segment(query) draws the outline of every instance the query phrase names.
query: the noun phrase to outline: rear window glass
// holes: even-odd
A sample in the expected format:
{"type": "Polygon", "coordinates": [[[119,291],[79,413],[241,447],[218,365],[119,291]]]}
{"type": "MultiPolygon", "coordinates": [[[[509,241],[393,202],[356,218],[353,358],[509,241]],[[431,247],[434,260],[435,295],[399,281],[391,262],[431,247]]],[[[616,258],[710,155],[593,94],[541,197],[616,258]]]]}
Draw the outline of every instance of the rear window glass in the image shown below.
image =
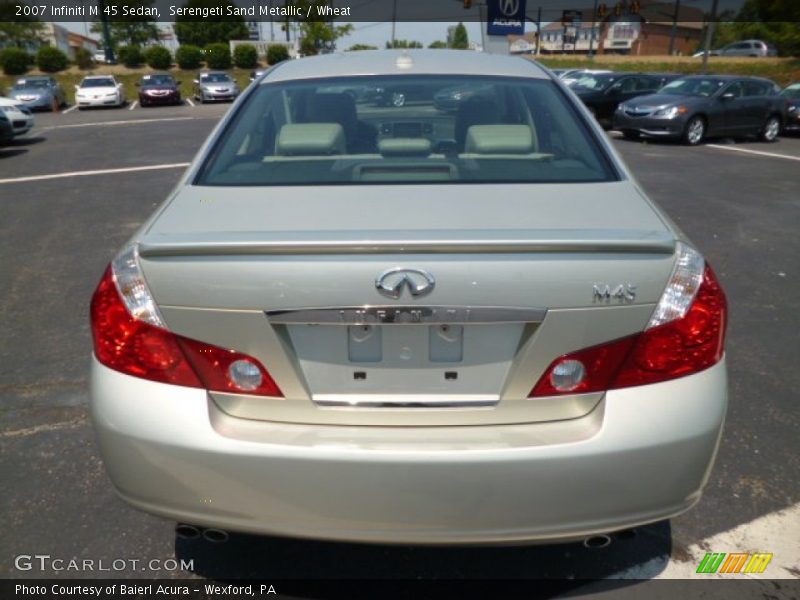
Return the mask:
{"type": "Polygon", "coordinates": [[[616,176],[585,123],[552,81],[520,78],[439,76],[391,76],[322,79],[260,84],[226,128],[194,182],[201,185],[279,185],[409,183],[595,182],[615,180],[616,176]]]}

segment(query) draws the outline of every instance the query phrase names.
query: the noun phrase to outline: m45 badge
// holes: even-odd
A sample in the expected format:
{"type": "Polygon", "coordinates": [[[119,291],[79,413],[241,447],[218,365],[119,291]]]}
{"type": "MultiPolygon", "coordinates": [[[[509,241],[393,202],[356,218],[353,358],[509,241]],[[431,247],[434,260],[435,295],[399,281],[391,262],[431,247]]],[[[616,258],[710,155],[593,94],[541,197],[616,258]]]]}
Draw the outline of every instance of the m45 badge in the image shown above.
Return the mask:
{"type": "Polygon", "coordinates": [[[614,286],[605,283],[597,282],[593,284],[593,303],[603,302],[608,304],[615,300],[620,303],[631,302],[635,300],[637,286],[631,283],[621,283],[614,286]]]}

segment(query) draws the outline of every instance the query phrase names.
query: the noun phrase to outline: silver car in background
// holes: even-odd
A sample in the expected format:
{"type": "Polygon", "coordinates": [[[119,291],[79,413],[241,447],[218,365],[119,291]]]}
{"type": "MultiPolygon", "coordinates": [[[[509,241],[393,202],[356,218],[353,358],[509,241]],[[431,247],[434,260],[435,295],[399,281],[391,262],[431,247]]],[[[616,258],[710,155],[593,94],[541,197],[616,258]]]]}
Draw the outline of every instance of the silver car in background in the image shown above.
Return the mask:
{"type": "Polygon", "coordinates": [[[17,100],[31,109],[56,110],[66,104],[66,92],[53,76],[32,76],[18,79],[8,94],[10,98],[17,100]]]}
{"type": "Polygon", "coordinates": [[[232,101],[241,93],[238,85],[227,73],[223,72],[212,71],[210,72],[203,72],[198,75],[198,79],[193,80],[194,88],[194,95],[197,100],[202,103],[213,101],[232,101]]]}
{"type": "Polygon", "coordinates": [[[197,527],[336,540],[448,544],[577,539],[673,517],[695,505],[709,476],[726,414],[725,297],[715,274],[696,247],[644,193],[580,101],[538,64],[514,57],[439,50],[358,52],[282,62],[247,90],[215,130],[170,196],[110,262],[92,299],[91,412],[103,460],[118,494],[137,508],[197,527]],[[415,100],[390,110],[333,90],[360,86],[413,92],[415,100]],[[474,85],[483,89],[451,111],[436,110],[433,99],[442,89],[474,85]]]}

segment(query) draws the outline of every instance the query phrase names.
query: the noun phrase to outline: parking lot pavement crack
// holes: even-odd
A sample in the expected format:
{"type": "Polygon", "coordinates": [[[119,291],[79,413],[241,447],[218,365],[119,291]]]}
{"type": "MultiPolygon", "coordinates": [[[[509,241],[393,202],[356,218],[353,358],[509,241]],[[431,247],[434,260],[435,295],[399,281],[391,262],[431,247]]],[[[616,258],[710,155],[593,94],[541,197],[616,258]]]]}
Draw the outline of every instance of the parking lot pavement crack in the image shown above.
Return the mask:
{"type": "Polygon", "coordinates": [[[23,437],[33,435],[39,433],[65,429],[70,429],[88,424],[88,420],[85,416],[71,420],[56,423],[44,424],[27,428],[5,431],[0,432],[0,438],[8,438],[23,437]]]}

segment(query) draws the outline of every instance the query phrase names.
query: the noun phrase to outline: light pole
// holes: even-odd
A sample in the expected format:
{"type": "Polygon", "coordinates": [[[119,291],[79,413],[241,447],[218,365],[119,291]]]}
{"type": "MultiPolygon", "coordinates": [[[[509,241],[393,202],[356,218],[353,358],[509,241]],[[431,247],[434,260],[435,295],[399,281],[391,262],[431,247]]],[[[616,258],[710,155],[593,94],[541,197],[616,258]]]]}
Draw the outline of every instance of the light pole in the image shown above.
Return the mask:
{"type": "Polygon", "coordinates": [[[594,35],[596,23],[597,7],[598,1],[594,0],[592,12],[592,21],[591,28],[589,36],[590,38],[590,42],[588,54],[589,57],[592,58],[594,54],[594,35]]]}
{"type": "Polygon", "coordinates": [[[708,59],[715,26],[716,15],[718,6],[718,0],[713,0],[710,18],[706,33],[704,48],[702,67],[702,74],[708,74],[708,59]]]}

